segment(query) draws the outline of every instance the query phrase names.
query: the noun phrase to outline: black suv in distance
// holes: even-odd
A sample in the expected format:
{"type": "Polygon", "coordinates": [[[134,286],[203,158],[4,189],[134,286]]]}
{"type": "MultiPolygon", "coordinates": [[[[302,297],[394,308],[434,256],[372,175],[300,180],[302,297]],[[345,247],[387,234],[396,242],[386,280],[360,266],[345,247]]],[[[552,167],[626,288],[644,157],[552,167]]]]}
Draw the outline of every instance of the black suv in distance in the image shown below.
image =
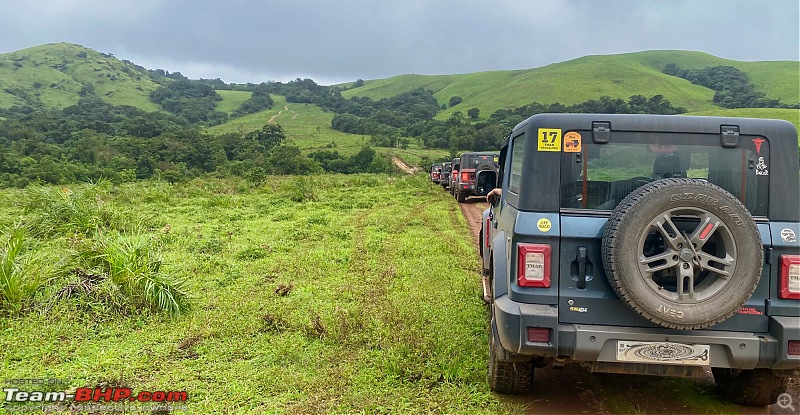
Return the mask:
{"type": "Polygon", "coordinates": [[[800,187],[797,131],[791,123],[778,120],[647,115],[539,114],[517,125],[501,150],[499,178],[502,194],[484,214],[480,241],[484,272],[484,296],[491,308],[489,375],[491,389],[503,393],[521,393],[530,388],[535,367],[580,363],[597,372],[696,377],[709,367],[720,390],[735,402],[752,405],[770,405],[786,390],[788,377],[800,377],[800,187]]]}
{"type": "Polygon", "coordinates": [[[468,197],[473,196],[484,196],[494,187],[496,182],[497,166],[499,155],[497,152],[468,152],[461,155],[459,164],[460,168],[459,173],[456,179],[457,182],[454,189],[455,196],[459,202],[465,202],[468,197]]]}
{"type": "Polygon", "coordinates": [[[449,179],[451,175],[452,169],[452,162],[443,162],[442,165],[442,170],[438,182],[444,190],[449,186],[449,179]]]}

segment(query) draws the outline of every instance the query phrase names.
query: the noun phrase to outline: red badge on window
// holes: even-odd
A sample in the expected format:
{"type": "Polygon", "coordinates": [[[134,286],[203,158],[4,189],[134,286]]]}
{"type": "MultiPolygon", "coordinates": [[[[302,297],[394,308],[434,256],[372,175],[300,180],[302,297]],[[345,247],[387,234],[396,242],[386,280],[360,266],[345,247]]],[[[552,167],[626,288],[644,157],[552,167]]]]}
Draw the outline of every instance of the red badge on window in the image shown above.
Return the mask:
{"type": "Polygon", "coordinates": [[[766,140],[765,140],[761,138],[756,138],[752,140],[754,143],[756,148],[757,154],[760,154],[761,147],[762,145],[766,140]]]}

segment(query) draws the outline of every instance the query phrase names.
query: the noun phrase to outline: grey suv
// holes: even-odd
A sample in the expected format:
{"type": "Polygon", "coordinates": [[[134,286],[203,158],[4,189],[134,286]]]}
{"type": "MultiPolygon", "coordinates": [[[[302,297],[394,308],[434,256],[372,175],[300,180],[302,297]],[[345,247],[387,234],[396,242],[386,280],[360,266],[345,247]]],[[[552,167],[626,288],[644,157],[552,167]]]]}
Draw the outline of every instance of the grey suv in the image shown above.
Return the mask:
{"type": "Polygon", "coordinates": [[[792,123],[776,120],[645,115],[539,114],[517,125],[501,150],[498,181],[503,193],[484,213],[480,241],[484,272],[484,297],[491,309],[489,372],[490,388],[501,393],[522,393],[532,385],[534,367],[582,363],[592,371],[673,376],[699,376],[709,367],[720,390],[736,402],[752,405],[771,405],[785,389],[790,376],[800,376],[800,189],[797,132],[792,123]]]}

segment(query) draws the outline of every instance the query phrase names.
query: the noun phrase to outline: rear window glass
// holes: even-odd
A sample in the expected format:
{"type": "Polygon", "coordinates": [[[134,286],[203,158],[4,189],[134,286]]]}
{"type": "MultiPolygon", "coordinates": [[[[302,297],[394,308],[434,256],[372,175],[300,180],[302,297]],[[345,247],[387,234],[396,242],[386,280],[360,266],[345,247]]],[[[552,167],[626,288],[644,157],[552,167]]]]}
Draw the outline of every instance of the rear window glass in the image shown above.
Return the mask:
{"type": "Polygon", "coordinates": [[[475,168],[480,165],[486,163],[493,163],[497,164],[499,156],[497,155],[473,155],[465,157],[464,164],[465,164],[464,168],[475,168]]]}
{"type": "Polygon", "coordinates": [[[701,136],[682,140],[667,139],[661,140],[641,140],[637,143],[613,142],[601,145],[590,142],[584,144],[582,153],[563,153],[561,188],[561,208],[573,209],[613,210],[623,198],[641,186],[659,179],[678,177],[706,180],[723,188],[739,199],[754,216],[766,216],[769,169],[769,148],[765,141],[757,148],[748,145],[750,139],[741,139],[739,148],[724,148],[720,146],[718,136],[708,137],[701,136]],[[679,142],[678,144],[644,144],[640,141],[660,143],[679,142]]]}

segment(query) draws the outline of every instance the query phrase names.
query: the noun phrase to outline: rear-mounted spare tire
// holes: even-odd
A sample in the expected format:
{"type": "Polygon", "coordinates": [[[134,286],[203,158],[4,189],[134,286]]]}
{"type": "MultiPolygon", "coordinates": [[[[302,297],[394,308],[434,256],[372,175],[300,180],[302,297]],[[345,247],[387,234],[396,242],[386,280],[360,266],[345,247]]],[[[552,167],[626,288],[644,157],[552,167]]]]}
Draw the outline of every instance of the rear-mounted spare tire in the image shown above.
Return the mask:
{"type": "Polygon", "coordinates": [[[606,224],[602,241],[603,264],[610,284],[622,300],[643,317],[663,327],[678,329],[701,329],[721,322],[732,316],[751,296],[759,281],[763,266],[763,245],[753,218],[741,202],[724,189],[702,180],[692,179],[664,179],[647,184],[632,192],[619,203],[606,224]]]}

